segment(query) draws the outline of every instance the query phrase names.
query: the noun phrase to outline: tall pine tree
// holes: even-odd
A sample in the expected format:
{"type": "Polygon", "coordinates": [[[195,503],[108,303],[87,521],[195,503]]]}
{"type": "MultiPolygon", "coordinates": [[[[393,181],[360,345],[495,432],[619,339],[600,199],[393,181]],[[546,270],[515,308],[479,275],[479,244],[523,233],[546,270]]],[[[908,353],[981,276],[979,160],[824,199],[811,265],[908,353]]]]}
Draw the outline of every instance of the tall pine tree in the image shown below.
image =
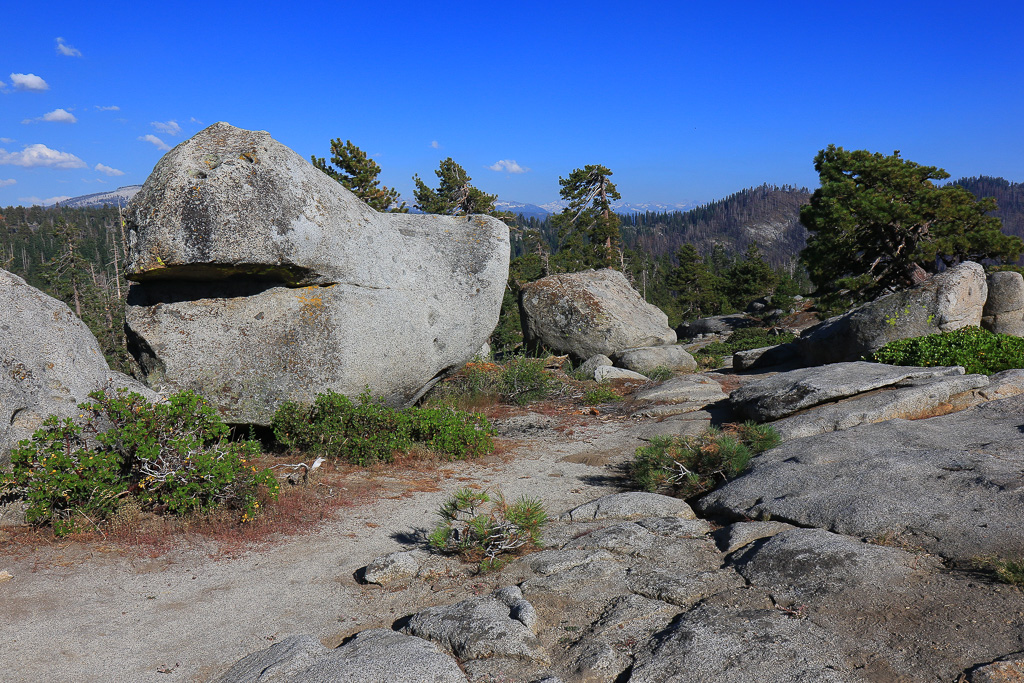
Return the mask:
{"type": "Polygon", "coordinates": [[[358,147],[347,139],[343,144],[340,138],[332,140],[330,148],[331,153],[330,166],[324,159],[313,156],[311,160],[314,166],[340,183],[377,211],[404,213],[408,212],[404,202],[399,203],[398,190],[381,185],[377,178],[381,171],[379,165],[371,159],[358,147]]]}

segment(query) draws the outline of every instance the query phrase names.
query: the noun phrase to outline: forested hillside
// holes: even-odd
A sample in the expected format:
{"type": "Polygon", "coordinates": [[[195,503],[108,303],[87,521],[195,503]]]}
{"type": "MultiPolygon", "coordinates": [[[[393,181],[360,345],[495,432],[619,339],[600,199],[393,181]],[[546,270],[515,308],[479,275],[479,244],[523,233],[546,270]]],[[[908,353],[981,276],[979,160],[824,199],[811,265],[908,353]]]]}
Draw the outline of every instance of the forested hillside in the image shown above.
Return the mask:
{"type": "Polygon", "coordinates": [[[22,277],[30,284],[68,304],[96,335],[113,369],[127,370],[128,358],[124,348],[123,315],[127,285],[123,273],[126,251],[117,207],[75,209],[57,208],[9,207],[0,211],[0,267],[22,277]]]}
{"type": "Polygon", "coordinates": [[[1011,182],[1004,179],[986,176],[962,178],[952,183],[963,187],[979,198],[986,197],[994,197],[999,209],[993,214],[1003,221],[1002,231],[1006,234],[1013,235],[1024,238],[1024,183],[1011,182]]]}

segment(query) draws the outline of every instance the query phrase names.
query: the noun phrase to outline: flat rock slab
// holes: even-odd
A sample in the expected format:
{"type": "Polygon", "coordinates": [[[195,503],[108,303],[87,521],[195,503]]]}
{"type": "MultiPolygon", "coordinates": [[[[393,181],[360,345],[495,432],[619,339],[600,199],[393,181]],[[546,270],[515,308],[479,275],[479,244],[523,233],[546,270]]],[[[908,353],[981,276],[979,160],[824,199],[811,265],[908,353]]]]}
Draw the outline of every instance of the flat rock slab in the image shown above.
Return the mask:
{"type": "Polygon", "coordinates": [[[899,383],[903,380],[964,374],[963,368],[958,366],[950,367],[918,368],[857,361],[795,370],[748,382],[730,395],[730,403],[741,416],[758,421],[776,420],[807,408],[899,383]]]}
{"type": "Polygon", "coordinates": [[[703,410],[711,405],[729,398],[719,383],[714,380],[699,374],[692,374],[672,378],[654,387],[638,392],[634,398],[635,409],[633,415],[637,417],[670,417],[703,410]]]}
{"type": "Polygon", "coordinates": [[[668,681],[714,681],[720,683],[747,683],[754,681],[801,683],[846,683],[863,680],[843,659],[840,636],[825,630],[806,620],[792,619],[774,609],[742,609],[707,606],[689,611],[670,627],[653,638],[648,647],[638,654],[629,681],[633,683],[664,683],[668,681]]]}
{"type": "Polygon", "coordinates": [[[937,570],[938,563],[899,549],[874,545],[819,529],[791,529],[773,536],[763,543],[750,547],[733,560],[733,564],[739,573],[753,585],[767,589],[779,599],[803,602],[816,599],[823,595],[853,591],[898,591],[916,571],[924,567],[937,570]]]}
{"type": "Polygon", "coordinates": [[[988,386],[989,378],[983,375],[956,375],[906,380],[907,386],[900,386],[894,389],[871,392],[813,408],[805,412],[787,417],[772,424],[783,440],[848,429],[861,424],[874,423],[897,418],[912,419],[928,416],[959,394],[988,386]]]}
{"type": "Polygon", "coordinates": [[[632,520],[647,517],[674,517],[682,519],[694,519],[695,515],[688,504],[679,499],[659,494],[642,492],[628,492],[605,496],[575,508],[562,515],[562,519],[576,522],[589,520],[610,519],[632,520]]]}
{"type": "Polygon", "coordinates": [[[387,681],[398,683],[418,683],[425,680],[434,683],[465,683],[467,679],[454,659],[426,640],[397,633],[388,629],[375,629],[361,632],[344,645],[332,650],[325,647],[316,639],[307,635],[289,637],[265,650],[256,652],[239,661],[220,678],[216,683],[301,683],[305,682],[372,683],[387,681]]]}
{"type": "Polygon", "coordinates": [[[1024,557],[1024,452],[1021,448],[1024,402],[1023,395],[988,403],[957,413],[916,421],[895,420],[789,441],[754,458],[745,474],[699,500],[696,507],[705,513],[745,520],[770,515],[772,519],[864,538],[905,537],[928,551],[964,563],[978,556],[1024,557]]]}

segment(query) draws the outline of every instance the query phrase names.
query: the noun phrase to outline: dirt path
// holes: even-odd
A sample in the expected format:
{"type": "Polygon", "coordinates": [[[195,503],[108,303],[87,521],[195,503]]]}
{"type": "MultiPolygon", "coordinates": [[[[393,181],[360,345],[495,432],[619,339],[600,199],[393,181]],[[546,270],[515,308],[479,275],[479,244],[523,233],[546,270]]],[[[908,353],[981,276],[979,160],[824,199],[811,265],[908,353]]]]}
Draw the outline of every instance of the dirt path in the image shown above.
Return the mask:
{"type": "Polygon", "coordinates": [[[0,572],[7,571],[14,577],[0,584],[0,625],[4,644],[0,651],[0,679],[15,681],[191,682],[212,680],[242,657],[290,634],[309,633],[331,646],[358,630],[390,623],[422,605],[456,602],[474,591],[490,590],[501,582],[500,573],[473,577],[460,571],[428,585],[417,582],[409,590],[390,591],[357,583],[353,573],[379,555],[405,549],[418,531],[434,526],[437,507],[451,491],[470,482],[489,488],[498,486],[512,499],[523,493],[540,498],[552,515],[619,489],[619,467],[641,443],[631,435],[628,418],[596,418],[565,432],[543,429],[502,459],[446,465],[434,491],[408,491],[405,496],[345,509],[314,532],[227,559],[211,559],[209,549],[192,548],[151,559],[129,558],[111,547],[72,544],[19,559],[0,547],[0,572]]]}

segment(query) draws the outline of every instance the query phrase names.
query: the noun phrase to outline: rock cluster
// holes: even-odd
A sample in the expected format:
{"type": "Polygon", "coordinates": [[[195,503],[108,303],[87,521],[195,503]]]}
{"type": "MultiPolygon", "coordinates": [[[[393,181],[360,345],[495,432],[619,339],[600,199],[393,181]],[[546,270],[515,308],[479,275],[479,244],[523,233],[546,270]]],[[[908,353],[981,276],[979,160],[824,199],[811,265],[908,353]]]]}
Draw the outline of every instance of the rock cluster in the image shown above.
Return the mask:
{"type": "Polygon", "coordinates": [[[297,636],[241,660],[220,679],[221,683],[314,680],[378,680],[408,680],[657,682],[675,680],[751,681],[766,680],[846,682],[887,680],[895,675],[907,682],[958,679],[980,682],[1020,666],[1022,599],[1016,591],[995,591],[969,574],[948,571],[937,557],[915,550],[872,543],[821,528],[799,528],[782,522],[738,521],[716,530],[681,501],[652,493],[613,494],[565,513],[546,533],[550,548],[518,559],[499,571],[503,588],[453,604],[414,611],[387,629],[363,630],[336,650],[327,650],[307,636],[297,636]],[[394,647],[394,653],[372,647],[379,643],[394,647]]]}
{"type": "Polygon", "coordinates": [[[495,327],[506,280],[509,255],[508,228],[498,220],[485,216],[459,217],[378,213],[268,134],[217,123],[165,154],[129,207],[131,289],[126,316],[131,346],[151,385],[171,392],[190,388],[210,398],[229,422],[266,424],[283,400],[309,401],[327,388],[354,397],[366,390],[397,405],[415,401],[435,380],[473,358],[495,327]]]}

